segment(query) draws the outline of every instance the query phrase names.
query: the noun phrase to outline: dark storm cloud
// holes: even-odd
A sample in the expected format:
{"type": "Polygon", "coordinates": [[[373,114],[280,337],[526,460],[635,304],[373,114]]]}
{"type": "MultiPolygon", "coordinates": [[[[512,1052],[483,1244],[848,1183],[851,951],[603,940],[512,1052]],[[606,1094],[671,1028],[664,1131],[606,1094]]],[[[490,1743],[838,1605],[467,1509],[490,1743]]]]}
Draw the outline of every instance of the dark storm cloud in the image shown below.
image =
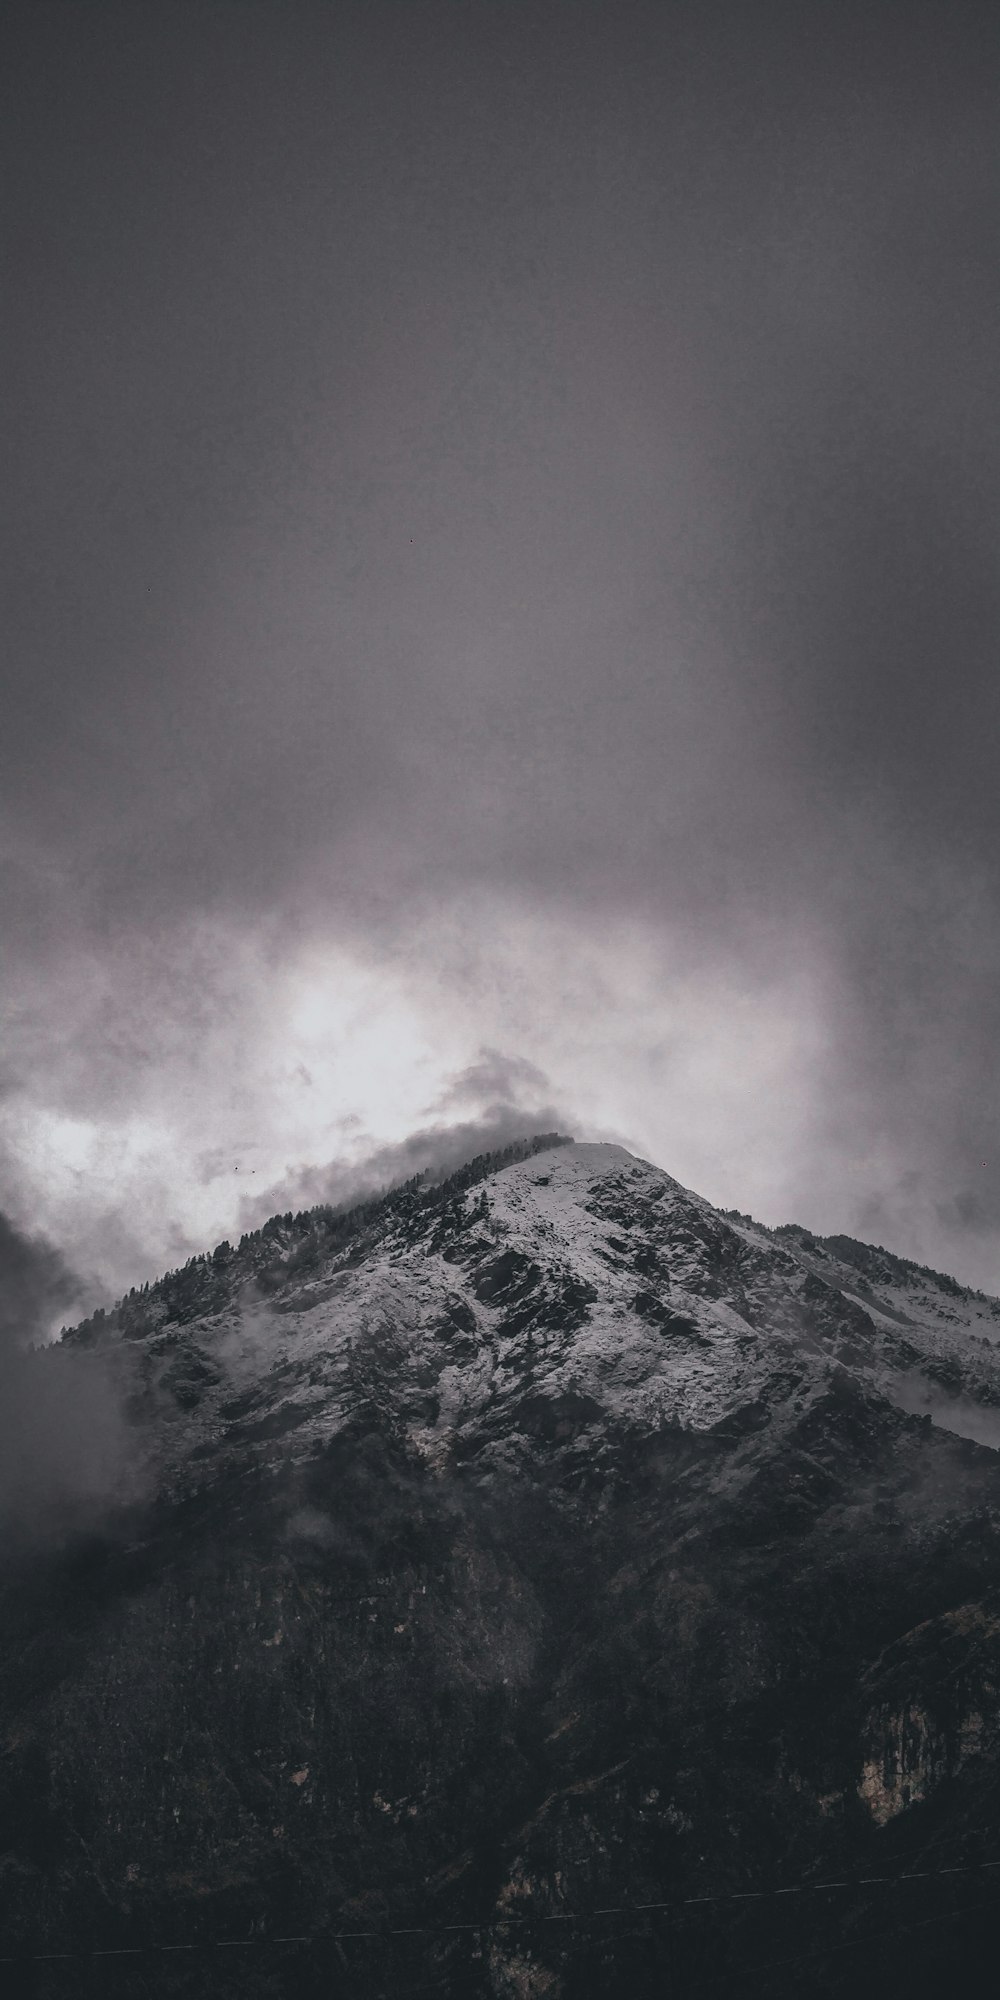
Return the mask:
{"type": "Polygon", "coordinates": [[[273,1215],[325,1204],[340,1207],[382,1192],[418,1174],[441,1179],[479,1154],[496,1151],[535,1132],[567,1131],[553,1105],[527,1106],[521,1102],[494,1102],[481,1117],[419,1127],[400,1143],[378,1147],[353,1162],[339,1160],[295,1170],[278,1183],[240,1202],[240,1229],[249,1232],[273,1215]]]}
{"type": "Polygon", "coordinates": [[[815,938],[831,971],[826,1142],[873,1156],[848,1196],[905,1221],[914,1162],[937,1219],[989,1238],[1000,1184],[988,1136],[998,1114],[997,566],[996,25],[981,6],[685,6],[15,8],[8,122],[13,300],[7,326],[9,659],[0,770],[8,835],[8,934],[24,969],[20,996],[57,985],[70,947],[117,954],[136,1047],[111,1059],[107,1014],[60,1003],[80,1073],[121,1094],[131,1061],[164,1061],[161,1004],[194,1037],[217,989],[182,941],[192,913],[269,930],[277,951],[308,933],[390,947],[406,907],[482,887],[575,913],[599,931],[610,911],[717,945],[758,978],[781,938],[815,938]],[[145,985],[153,940],[174,968],[145,985]]]}
{"type": "Polygon", "coordinates": [[[538,1066],[519,1056],[513,1056],[485,1045],[479,1052],[476,1060],[451,1077],[433,1108],[440,1112],[467,1103],[489,1104],[494,1114],[512,1107],[522,1114],[530,1105],[543,1103],[551,1094],[551,1083],[538,1066]]]}
{"type": "Polygon", "coordinates": [[[85,1288],[56,1249],[43,1241],[25,1236],[0,1212],[0,1348],[6,1352],[49,1340],[54,1330],[53,1323],[60,1314],[65,1318],[84,1295],[85,1288]]]}
{"type": "Polygon", "coordinates": [[[46,1537],[92,1521],[117,1491],[133,1457],[125,1421],[124,1391],[112,1357],[47,1346],[59,1317],[73,1318],[88,1290],[51,1244],[24,1235],[0,1214],[0,1536],[5,1552],[24,1538],[46,1537]]]}

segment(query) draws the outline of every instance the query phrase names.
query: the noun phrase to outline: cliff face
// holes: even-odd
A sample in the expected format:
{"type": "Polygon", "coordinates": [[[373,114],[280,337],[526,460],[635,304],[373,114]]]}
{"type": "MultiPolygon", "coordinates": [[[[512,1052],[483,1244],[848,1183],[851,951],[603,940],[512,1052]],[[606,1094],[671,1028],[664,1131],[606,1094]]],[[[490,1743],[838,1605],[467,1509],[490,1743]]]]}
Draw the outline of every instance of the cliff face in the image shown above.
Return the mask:
{"type": "Polygon", "coordinates": [[[659,1171],[612,1146],[559,1145],[437,1191],[410,1189],[353,1219],[276,1224],[261,1256],[232,1252],[69,1338],[76,1351],[116,1359],[146,1470],[146,1498],[123,1497],[90,1532],[10,1557],[2,1576],[2,1870],[9,1972],[32,1993],[465,1995],[580,2000],[599,1993],[884,1991],[892,1978],[929,1992],[982,1951],[1000,1757],[1000,1460],[988,1446],[943,1425],[987,1433],[1000,1395],[1000,1306],[865,1247],[725,1218],[659,1171]],[[136,1957],[27,1962],[27,1954],[114,1949],[136,1957]]]}

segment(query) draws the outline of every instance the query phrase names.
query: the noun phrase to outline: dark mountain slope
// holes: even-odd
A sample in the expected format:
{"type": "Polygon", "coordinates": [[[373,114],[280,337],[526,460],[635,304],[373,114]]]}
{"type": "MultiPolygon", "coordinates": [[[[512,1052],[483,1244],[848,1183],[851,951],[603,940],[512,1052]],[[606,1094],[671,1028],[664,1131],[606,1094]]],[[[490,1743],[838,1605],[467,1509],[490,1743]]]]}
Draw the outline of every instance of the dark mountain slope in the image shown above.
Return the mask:
{"type": "Polygon", "coordinates": [[[904,1407],[929,1395],[991,1421],[995,1304],[894,1263],[862,1269],[829,1245],[727,1218],[621,1148],[565,1144],[432,1191],[415,1185],[354,1218],[299,1218],[206,1269],[208,1302],[160,1286],[68,1339],[77,1350],[120,1363],[149,1471],[145,1498],[121,1499],[87,1537],[11,1555],[3,1574],[1,1867],[8,1951],[138,1949],[137,1957],[32,1961],[8,1969],[31,1994],[427,1994],[557,2000],[668,1993],[937,1992],[959,1972],[972,1983],[990,1941],[1000,1844],[1000,1461],[993,1451],[904,1407]]]}

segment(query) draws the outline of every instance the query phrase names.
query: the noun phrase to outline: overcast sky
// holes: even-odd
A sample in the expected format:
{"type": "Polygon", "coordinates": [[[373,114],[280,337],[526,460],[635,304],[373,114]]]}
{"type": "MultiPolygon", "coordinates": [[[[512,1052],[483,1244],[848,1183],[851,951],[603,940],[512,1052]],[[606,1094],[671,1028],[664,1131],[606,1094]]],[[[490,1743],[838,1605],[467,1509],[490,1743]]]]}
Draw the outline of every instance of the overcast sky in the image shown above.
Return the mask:
{"type": "Polygon", "coordinates": [[[3,401],[5,650],[0,758],[4,1007],[0,1208],[99,1288],[120,1289],[235,1231],[295,1190],[342,1185],[368,1156],[414,1160],[428,1133],[548,1124],[618,1138],[720,1204],[876,1239],[1000,1292],[1000,1012],[998,102],[1000,15],[988,5],[538,0],[32,3],[5,9],[3,401]]]}

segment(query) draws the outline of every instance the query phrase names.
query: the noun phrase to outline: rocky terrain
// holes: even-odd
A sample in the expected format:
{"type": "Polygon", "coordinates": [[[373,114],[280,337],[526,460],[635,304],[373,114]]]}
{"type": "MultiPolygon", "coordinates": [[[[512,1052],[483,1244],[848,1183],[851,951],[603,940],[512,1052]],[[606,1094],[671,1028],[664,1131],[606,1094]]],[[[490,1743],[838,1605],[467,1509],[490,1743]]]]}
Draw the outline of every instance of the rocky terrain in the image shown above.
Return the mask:
{"type": "Polygon", "coordinates": [[[40,1366],[83,1355],[121,1397],[132,1450],[99,1514],[11,1538],[0,1580],[0,1892],[9,1988],[34,1995],[442,1995],[454,2000],[576,2000],[606,1995],[936,1993],[986,1976],[1000,1887],[1000,1304],[870,1246],[722,1213],[622,1148],[546,1138],[477,1161],[438,1187],[416,1182],[352,1212],[279,1217],[69,1332],[40,1366]]]}

